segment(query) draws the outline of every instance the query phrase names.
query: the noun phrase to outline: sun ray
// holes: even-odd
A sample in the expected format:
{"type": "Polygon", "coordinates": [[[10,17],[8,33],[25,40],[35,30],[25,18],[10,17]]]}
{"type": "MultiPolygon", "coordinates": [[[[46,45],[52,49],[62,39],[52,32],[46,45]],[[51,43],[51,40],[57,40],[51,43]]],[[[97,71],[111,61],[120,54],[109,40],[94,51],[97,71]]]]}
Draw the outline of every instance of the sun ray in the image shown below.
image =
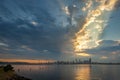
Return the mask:
{"type": "Polygon", "coordinates": [[[88,11],[87,14],[86,19],[85,17],[85,22],[81,29],[75,34],[75,39],[73,39],[74,50],[77,54],[77,52],[81,52],[87,49],[95,48],[96,47],[100,45],[97,43],[100,39],[100,35],[102,34],[107,22],[109,19],[111,11],[114,9],[115,3],[118,1],[116,0],[96,0],[96,3],[100,5],[96,6],[96,8],[92,8],[89,6],[93,6],[94,1],[93,0],[89,0],[86,4],[85,8],[84,6],[82,10],[84,11],[88,11]]]}

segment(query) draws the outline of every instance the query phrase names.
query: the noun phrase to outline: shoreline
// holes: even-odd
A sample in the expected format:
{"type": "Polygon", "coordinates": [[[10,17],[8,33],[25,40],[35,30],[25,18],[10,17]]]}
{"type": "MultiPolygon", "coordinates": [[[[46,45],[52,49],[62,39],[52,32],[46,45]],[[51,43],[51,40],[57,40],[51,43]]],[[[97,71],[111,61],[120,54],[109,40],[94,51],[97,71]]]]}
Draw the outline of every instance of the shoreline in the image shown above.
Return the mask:
{"type": "Polygon", "coordinates": [[[11,65],[8,66],[9,65],[4,66],[0,66],[0,80],[32,80],[23,76],[21,76],[17,74],[16,73],[11,65]]]}
{"type": "Polygon", "coordinates": [[[36,64],[32,63],[34,64],[30,63],[22,63],[24,64],[18,63],[0,63],[0,65],[4,65],[8,64],[15,65],[81,65],[85,64],[90,65],[120,65],[120,63],[62,63],[58,64],[56,63],[52,63],[46,64],[48,63],[40,64],[36,64]]]}

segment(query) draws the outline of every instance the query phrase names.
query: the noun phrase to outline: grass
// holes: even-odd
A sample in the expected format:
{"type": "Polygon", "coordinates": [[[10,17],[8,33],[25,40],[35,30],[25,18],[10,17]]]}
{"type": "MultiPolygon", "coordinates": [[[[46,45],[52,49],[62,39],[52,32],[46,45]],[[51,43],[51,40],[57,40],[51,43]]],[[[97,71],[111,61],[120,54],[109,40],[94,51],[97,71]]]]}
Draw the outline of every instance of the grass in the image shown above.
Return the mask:
{"type": "Polygon", "coordinates": [[[6,80],[14,76],[15,72],[13,71],[4,72],[3,68],[0,68],[0,80],[6,80]]]}

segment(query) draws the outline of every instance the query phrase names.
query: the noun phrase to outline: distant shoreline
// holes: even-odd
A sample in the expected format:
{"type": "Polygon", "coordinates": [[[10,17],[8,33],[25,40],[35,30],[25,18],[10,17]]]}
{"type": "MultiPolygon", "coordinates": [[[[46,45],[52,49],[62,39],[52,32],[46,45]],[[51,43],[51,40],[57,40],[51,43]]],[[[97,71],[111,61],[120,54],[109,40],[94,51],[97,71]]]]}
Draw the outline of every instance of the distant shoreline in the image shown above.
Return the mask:
{"type": "Polygon", "coordinates": [[[16,62],[0,62],[0,64],[4,65],[8,64],[17,65],[79,65],[83,64],[96,65],[120,65],[120,63],[94,63],[96,62],[90,63],[30,63],[16,62]]]}

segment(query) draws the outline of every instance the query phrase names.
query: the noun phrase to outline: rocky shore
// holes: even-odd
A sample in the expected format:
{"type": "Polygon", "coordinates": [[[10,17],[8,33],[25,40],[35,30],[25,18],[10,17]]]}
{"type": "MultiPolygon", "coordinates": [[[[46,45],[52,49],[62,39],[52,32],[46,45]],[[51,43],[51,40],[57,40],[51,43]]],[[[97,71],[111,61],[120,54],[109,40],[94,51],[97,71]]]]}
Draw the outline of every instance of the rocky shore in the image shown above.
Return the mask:
{"type": "Polygon", "coordinates": [[[32,80],[30,79],[16,74],[13,67],[9,64],[5,66],[0,66],[0,80],[32,80]]]}
{"type": "Polygon", "coordinates": [[[6,80],[32,80],[27,78],[26,78],[22,76],[16,75],[14,75],[14,76],[6,80]]]}

